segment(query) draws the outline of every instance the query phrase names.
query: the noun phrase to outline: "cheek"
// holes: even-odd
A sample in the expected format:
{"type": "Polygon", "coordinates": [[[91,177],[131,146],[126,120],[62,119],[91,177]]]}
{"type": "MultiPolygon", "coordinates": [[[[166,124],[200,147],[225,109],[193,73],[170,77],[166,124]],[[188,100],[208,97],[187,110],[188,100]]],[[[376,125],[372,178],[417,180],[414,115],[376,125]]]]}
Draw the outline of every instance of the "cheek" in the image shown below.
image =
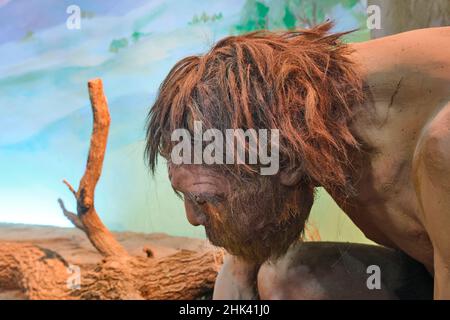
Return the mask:
{"type": "Polygon", "coordinates": [[[210,221],[214,224],[222,224],[223,222],[223,215],[227,213],[224,210],[223,206],[218,205],[218,206],[207,203],[207,204],[204,205],[204,209],[209,221],[210,221]]]}

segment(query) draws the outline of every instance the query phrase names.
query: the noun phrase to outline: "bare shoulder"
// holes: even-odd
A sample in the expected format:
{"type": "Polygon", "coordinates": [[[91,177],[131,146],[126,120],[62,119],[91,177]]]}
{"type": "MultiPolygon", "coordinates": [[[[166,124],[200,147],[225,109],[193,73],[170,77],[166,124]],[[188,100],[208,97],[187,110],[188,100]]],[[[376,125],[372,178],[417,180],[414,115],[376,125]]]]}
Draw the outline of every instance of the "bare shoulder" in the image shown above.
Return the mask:
{"type": "Polygon", "coordinates": [[[367,41],[360,43],[356,43],[352,44],[357,47],[394,46],[394,44],[401,45],[419,45],[425,43],[431,43],[441,41],[440,45],[449,45],[450,39],[450,26],[446,27],[441,27],[418,29],[397,34],[380,38],[367,41]]]}
{"type": "Polygon", "coordinates": [[[443,27],[438,27],[428,28],[418,29],[401,33],[394,35],[382,38],[380,39],[397,38],[420,38],[439,37],[443,37],[449,39],[450,39],[450,26],[445,26],[443,27]]]}
{"type": "Polygon", "coordinates": [[[411,64],[416,66],[422,63],[428,64],[438,62],[443,63],[450,66],[450,56],[448,53],[450,50],[450,27],[441,27],[437,28],[432,28],[420,29],[359,43],[355,43],[351,44],[355,51],[355,58],[364,63],[370,64],[372,63],[382,67],[390,68],[394,64],[400,65],[411,64]]]}
{"type": "MultiPolygon", "coordinates": [[[[440,27],[415,30],[364,42],[350,44],[354,51],[351,58],[361,67],[361,71],[364,76],[371,79],[378,86],[386,86],[387,91],[395,90],[396,85],[400,79],[414,79],[409,89],[416,90],[414,86],[422,82],[421,78],[425,79],[427,78],[440,79],[440,86],[445,84],[447,88],[450,83],[450,27],[440,27]],[[375,76],[373,75],[380,75],[380,80],[375,76]]],[[[447,96],[448,92],[442,93],[447,96]]]]}
{"type": "Polygon", "coordinates": [[[430,28],[420,29],[402,33],[384,38],[379,39],[379,41],[383,41],[387,43],[391,43],[396,50],[410,51],[412,55],[419,54],[427,54],[437,55],[441,54],[444,57],[449,60],[450,56],[447,51],[450,47],[450,27],[438,27],[436,28],[430,28]]]}

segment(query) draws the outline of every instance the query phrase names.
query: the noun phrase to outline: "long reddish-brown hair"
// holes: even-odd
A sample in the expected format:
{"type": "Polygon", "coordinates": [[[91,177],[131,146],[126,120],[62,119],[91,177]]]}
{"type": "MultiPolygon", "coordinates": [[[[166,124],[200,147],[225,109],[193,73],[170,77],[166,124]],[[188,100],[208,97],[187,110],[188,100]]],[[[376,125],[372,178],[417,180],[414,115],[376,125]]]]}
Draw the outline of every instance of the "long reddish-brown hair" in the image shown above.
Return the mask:
{"type": "Polygon", "coordinates": [[[284,32],[260,31],[238,36],[230,36],[221,40],[205,55],[185,57],[175,65],[161,85],[156,101],[150,111],[148,116],[146,154],[151,170],[155,169],[158,153],[167,154],[171,146],[170,137],[173,129],[184,128],[192,131],[192,120],[202,121],[205,128],[228,129],[280,129],[280,170],[289,166],[297,166],[303,168],[306,176],[332,191],[349,191],[348,175],[351,165],[350,155],[359,149],[358,141],[350,130],[353,108],[362,102],[362,82],[356,67],[349,57],[351,50],[340,38],[346,33],[330,33],[333,23],[327,22],[312,29],[284,32]]]}

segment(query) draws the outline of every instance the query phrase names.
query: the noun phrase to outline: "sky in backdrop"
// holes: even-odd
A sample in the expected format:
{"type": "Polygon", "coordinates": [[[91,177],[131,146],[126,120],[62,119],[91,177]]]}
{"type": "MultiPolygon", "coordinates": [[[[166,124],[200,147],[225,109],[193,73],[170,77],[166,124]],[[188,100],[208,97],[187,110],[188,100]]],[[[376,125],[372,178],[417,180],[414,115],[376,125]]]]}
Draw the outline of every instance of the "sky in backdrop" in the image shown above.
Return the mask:
{"type": "MultiPolygon", "coordinates": [[[[69,209],[75,209],[74,199],[61,182],[64,177],[75,186],[83,174],[92,126],[92,118],[86,83],[89,79],[101,76],[109,103],[112,121],[102,177],[96,191],[96,207],[103,221],[111,229],[144,232],[164,232],[175,235],[204,237],[204,230],[189,225],[184,214],[183,204],[173,193],[163,164],[159,169],[155,177],[151,177],[143,160],[145,118],[152,103],[159,85],[173,65],[180,59],[188,55],[203,53],[220,38],[260,28],[283,29],[301,26],[297,16],[302,14],[312,21],[331,18],[337,21],[336,30],[347,30],[362,27],[350,40],[357,41],[367,39],[368,35],[361,21],[365,11],[365,2],[348,0],[336,1],[324,0],[314,1],[320,6],[312,11],[311,0],[274,0],[270,1],[242,0],[131,0],[127,1],[87,0],[0,0],[0,222],[6,222],[71,226],[59,209],[57,198],[61,197],[69,209]],[[82,11],[81,29],[67,29],[66,21],[70,15],[66,11],[70,5],[77,5],[82,11]]],[[[363,236],[340,211],[325,192],[319,191],[311,219],[325,240],[365,241],[363,236]]]]}

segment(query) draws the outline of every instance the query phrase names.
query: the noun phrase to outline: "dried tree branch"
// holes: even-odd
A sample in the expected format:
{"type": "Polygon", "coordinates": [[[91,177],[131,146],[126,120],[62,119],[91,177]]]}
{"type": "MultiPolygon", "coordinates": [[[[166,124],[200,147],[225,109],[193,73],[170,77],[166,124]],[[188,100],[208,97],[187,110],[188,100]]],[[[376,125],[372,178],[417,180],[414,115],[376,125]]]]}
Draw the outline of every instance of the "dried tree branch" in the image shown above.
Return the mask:
{"type": "Polygon", "coordinates": [[[117,241],[108,229],[104,225],[98,216],[94,206],[94,200],[95,188],[101,174],[108,136],[110,121],[110,117],[106,98],[103,92],[103,87],[101,79],[93,79],[88,82],[89,93],[93,115],[93,129],[91,137],[88,157],[85,171],[80,183],[77,192],[66,179],[63,181],[74,195],[77,201],[77,219],[67,211],[61,200],[60,204],[64,214],[74,225],[84,231],[95,248],[104,256],[128,256],[127,252],[117,241]]]}
{"type": "Polygon", "coordinates": [[[76,199],[77,197],[77,192],[73,187],[68,181],[64,179],[63,182],[65,184],[75,197],[76,199]]]}
{"type": "MultiPolygon", "coordinates": [[[[58,201],[65,216],[78,228],[84,231],[92,244],[106,258],[95,269],[87,272],[83,279],[83,285],[79,291],[70,293],[70,298],[93,299],[192,299],[197,298],[212,288],[223,259],[223,251],[215,249],[199,252],[181,251],[167,257],[159,258],[152,258],[154,254],[150,248],[144,248],[147,257],[130,256],[101,221],[96,212],[94,205],[94,194],[96,185],[100,177],[106,148],[110,119],[106,98],[103,93],[101,79],[89,80],[89,91],[93,114],[93,131],[91,137],[89,153],[85,171],[77,191],[67,180],[63,181],[76,198],[77,204],[77,214],[68,211],[60,198],[58,201]]],[[[37,290],[46,294],[47,288],[38,288],[37,290]]],[[[3,277],[9,281],[10,273],[3,277]]],[[[2,274],[0,269],[0,284],[2,280],[2,274]]]]}
{"type": "Polygon", "coordinates": [[[60,199],[58,199],[58,201],[63,212],[63,213],[69,221],[71,221],[73,225],[80,229],[80,230],[85,231],[83,224],[79,218],[75,213],[68,211],[65,207],[64,202],[60,199]]]}

